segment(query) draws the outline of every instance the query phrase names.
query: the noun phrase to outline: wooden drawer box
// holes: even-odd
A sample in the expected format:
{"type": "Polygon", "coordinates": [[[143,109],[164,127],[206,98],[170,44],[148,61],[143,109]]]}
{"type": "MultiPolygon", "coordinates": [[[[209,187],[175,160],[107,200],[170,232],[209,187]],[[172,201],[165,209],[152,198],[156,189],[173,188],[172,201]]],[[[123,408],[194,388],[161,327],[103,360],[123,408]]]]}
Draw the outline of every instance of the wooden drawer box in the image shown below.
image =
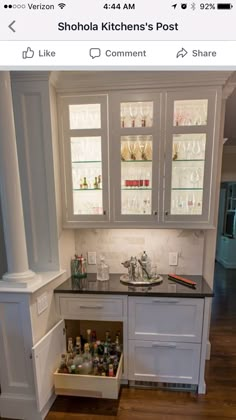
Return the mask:
{"type": "Polygon", "coordinates": [[[124,315],[124,298],[126,301],[126,298],[118,297],[100,297],[91,297],[87,296],[75,297],[70,297],[66,296],[59,296],[59,312],[61,316],[65,319],[96,320],[122,320],[124,315]]]}
{"type": "Polygon", "coordinates": [[[188,343],[156,342],[133,340],[129,340],[129,346],[128,379],[130,380],[175,383],[190,384],[198,384],[199,375],[200,353],[201,345],[199,344],[188,343]]]}
{"type": "Polygon", "coordinates": [[[61,374],[56,372],[54,373],[54,377],[55,393],[58,395],[83,396],[88,397],[116,399],[118,398],[122,373],[122,367],[123,355],[121,355],[117,372],[116,377],[108,377],[88,375],[61,374]]]}
{"type": "Polygon", "coordinates": [[[129,339],[152,340],[182,342],[191,342],[200,343],[201,341],[204,303],[204,299],[191,299],[171,298],[131,297],[129,300],[129,311],[128,315],[129,331],[129,339]]]}

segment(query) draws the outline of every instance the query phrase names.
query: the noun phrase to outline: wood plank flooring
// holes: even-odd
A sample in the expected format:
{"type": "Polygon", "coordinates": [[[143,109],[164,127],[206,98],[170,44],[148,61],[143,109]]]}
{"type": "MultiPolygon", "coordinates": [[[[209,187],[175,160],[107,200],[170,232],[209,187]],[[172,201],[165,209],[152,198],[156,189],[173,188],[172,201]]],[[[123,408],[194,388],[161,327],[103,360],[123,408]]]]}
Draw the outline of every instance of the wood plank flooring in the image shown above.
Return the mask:
{"type": "Polygon", "coordinates": [[[177,392],[172,391],[135,389],[123,387],[118,401],[72,397],[58,397],[45,420],[74,420],[78,419],[89,420],[198,420],[213,419],[217,420],[236,419],[236,270],[226,270],[217,263],[214,284],[215,295],[213,302],[210,338],[212,347],[211,360],[207,362],[206,373],[207,395],[198,395],[193,393],[177,392]]]}

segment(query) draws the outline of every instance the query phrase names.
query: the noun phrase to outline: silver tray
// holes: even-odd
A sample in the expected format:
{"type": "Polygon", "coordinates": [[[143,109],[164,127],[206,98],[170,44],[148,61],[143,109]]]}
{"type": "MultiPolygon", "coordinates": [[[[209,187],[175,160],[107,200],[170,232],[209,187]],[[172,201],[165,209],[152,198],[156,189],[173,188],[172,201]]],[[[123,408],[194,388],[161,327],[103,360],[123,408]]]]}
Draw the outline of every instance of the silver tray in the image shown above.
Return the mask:
{"type": "Polygon", "coordinates": [[[155,276],[157,277],[153,277],[150,279],[146,279],[144,280],[141,278],[135,281],[130,279],[127,273],[123,275],[121,275],[120,280],[123,283],[128,285],[143,286],[148,286],[152,285],[159,284],[163,281],[163,278],[159,275],[155,276]]]}

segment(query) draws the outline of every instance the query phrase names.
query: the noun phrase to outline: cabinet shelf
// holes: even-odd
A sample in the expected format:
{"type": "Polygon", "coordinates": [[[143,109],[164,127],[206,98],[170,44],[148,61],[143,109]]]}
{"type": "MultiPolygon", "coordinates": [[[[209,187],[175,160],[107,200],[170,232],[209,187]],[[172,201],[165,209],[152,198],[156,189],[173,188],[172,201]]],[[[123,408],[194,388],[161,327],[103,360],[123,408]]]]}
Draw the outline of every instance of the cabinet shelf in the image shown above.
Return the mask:
{"type": "Polygon", "coordinates": [[[89,161],[72,161],[72,164],[81,164],[96,163],[101,163],[101,160],[97,160],[95,161],[91,160],[89,161]]]}
{"type": "Polygon", "coordinates": [[[203,162],[206,160],[202,159],[175,159],[177,160],[172,159],[172,162],[203,162]]]}
{"type": "Polygon", "coordinates": [[[121,191],[141,191],[139,190],[146,191],[150,191],[153,189],[151,188],[145,188],[135,187],[137,188],[133,187],[135,188],[122,188],[121,191]]]}
{"type": "Polygon", "coordinates": [[[148,163],[152,162],[152,160],[121,160],[122,163],[148,163]]]}
{"type": "Polygon", "coordinates": [[[92,191],[100,191],[101,193],[102,189],[89,188],[85,189],[79,189],[81,188],[77,189],[73,189],[73,191],[79,192],[92,191]]]}
{"type": "Polygon", "coordinates": [[[172,188],[172,191],[203,191],[203,188],[172,188]]]}

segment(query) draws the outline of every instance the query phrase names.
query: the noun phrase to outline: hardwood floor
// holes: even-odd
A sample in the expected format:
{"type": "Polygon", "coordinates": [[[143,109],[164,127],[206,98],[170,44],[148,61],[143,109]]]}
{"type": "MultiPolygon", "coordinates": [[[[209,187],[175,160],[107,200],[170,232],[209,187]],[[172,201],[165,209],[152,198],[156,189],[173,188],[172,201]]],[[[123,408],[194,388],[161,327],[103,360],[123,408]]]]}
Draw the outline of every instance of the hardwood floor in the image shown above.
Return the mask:
{"type": "Polygon", "coordinates": [[[216,267],[214,288],[215,294],[213,301],[210,339],[212,347],[211,360],[207,362],[206,371],[207,395],[198,395],[193,393],[177,392],[172,391],[135,389],[123,387],[118,401],[72,397],[58,397],[47,416],[45,420],[70,420],[74,419],[93,420],[197,420],[214,419],[219,420],[236,419],[236,270],[226,270],[217,263],[216,267]]]}

